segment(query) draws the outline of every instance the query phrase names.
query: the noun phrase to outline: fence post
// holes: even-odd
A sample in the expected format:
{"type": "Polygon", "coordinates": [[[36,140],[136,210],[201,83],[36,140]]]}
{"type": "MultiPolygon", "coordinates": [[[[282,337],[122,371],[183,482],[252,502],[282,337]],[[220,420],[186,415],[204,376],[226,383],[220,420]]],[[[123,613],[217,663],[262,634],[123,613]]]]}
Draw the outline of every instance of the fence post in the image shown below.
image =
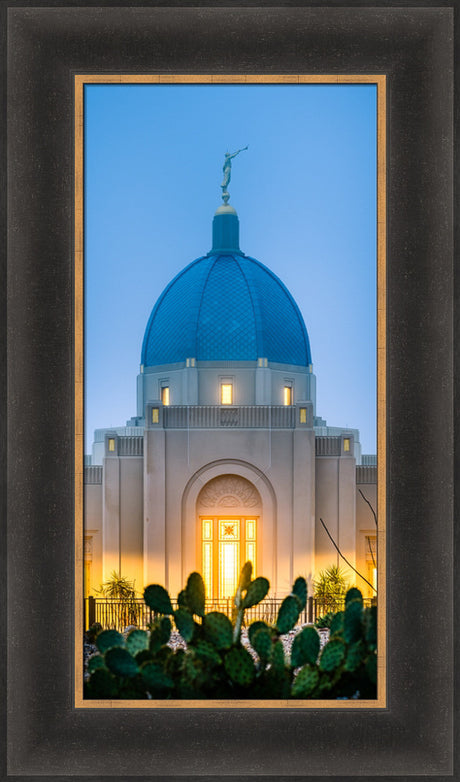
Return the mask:
{"type": "Polygon", "coordinates": [[[307,623],[312,624],[314,620],[313,619],[313,597],[311,596],[309,597],[308,598],[308,614],[307,623]]]}
{"type": "Polygon", "coordinates": [[[95,622],[95,599],[92,595],[87,598],[88,602],[88,630],[95,622]]]}

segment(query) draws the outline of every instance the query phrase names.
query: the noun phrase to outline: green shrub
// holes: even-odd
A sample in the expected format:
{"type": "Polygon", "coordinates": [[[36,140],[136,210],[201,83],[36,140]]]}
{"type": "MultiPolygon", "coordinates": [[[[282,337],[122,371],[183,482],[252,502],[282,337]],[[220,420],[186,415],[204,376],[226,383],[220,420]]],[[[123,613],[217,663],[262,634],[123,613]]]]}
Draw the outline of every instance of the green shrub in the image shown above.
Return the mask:
{"type": "Polygon", "coordinates": [[[249,650],[243,646],[241,638],[245,610],[261,602],[269,591],[269,582],[261,576],[251,581],[252,567],[248,561],[243,568],[234,600],[233,622],[225,615],[216,611],[205,613],[203,579],[198,573],[191,573],[175,610],[166,589],[156,584],[146,587],[143,597],[155,616],[148,632],[135,629],[125,638],[114,630],[104,631],[97,636],[99,655],[92,658],[88,667],[89,678],[85,685],[85,698],[148,699],[305,699],[357,697],[376,698],[376,635],[377,621],[376,608],[364,609],[361,593],[355,589],[348,591],[345,611],[334,615],[330,624],[330,639],[320,652],[320,637],[315,627],[305,627],[294,638],[290,659],[286,657],[281,637],[293,629],[306,602],[307,586],[304,578],[296,579],[291,594],[283,600],[274,625],[258,620],[248,627],[249,650]],[[187,648],[173,651],[168,645],[173,623],[186,642],[187,648]]]}

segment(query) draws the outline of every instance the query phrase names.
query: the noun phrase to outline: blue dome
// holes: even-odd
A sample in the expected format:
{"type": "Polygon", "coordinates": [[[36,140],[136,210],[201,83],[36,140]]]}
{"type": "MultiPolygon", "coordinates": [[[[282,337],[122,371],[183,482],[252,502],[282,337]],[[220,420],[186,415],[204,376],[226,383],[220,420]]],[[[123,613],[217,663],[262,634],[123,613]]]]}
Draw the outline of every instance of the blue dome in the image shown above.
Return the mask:
{"type": "Polygon", "coordinates": [[[306,366],[312,363],[308,336],[302,316],[291,294],[275,274],[258,261],[237,251],[210,253],[194,261],[178,274],[164,290],[154,307],[148,322],[143,342],[141,362],[145,367],[182,362],[190,356],[200,361],[255,361],[260,357],[267,358],[269,362],[306,366]]]}

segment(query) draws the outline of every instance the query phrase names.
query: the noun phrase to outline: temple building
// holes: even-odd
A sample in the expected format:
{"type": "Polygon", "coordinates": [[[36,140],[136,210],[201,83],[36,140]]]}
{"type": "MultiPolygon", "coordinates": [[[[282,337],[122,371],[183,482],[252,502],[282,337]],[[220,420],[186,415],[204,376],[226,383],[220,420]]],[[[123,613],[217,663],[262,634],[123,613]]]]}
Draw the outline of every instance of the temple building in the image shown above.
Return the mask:
{"type": "MultiPolygon", "coordinates": [[[[316,413],[316,383],[307,329],[295,300],[277,276],[257,260],[244,254],[239,247],[239,218],[226,198],[213,218],[211,251],[186,266],[166,287],[155,304],[145,330],[137,386],[137,413],[124,427],[96,430],[91,458],[85,458],[85,594],[91,594],[114,570],[134,582],[140,592],[148,583],[160,583],[177,595],[191,570],[203,573],[209,597],[222,598],[232,595],[241,565],[250,558],[256,574],[269,578],[272,596],[285,596],[297,575],[303,575],[311,582],[321,570],[337,563],[346,569],[320,519],[345,557],[370,583],[376,585],[376,526],[368,502],[376,509],[376,458],[362,455],[357,429],[331,427],[316,413]]],[[[349,578],[369,597],[375,592],[349,569],[349,578]]]]}

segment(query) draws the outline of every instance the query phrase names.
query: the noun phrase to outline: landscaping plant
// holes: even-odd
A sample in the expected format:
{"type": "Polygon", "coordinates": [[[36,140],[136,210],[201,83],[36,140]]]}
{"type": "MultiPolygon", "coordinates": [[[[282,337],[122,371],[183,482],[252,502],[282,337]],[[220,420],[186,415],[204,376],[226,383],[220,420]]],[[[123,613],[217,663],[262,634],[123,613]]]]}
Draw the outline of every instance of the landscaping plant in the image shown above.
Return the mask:
{"type": "Polygon", "coordinates": [[[320,633],[312,626],[306,626],[297,633],[292,644],[290,659],[286,658],[281,637],[295,627],[307,600],[307,584],[303,577],[296,578],[291,592],[282,602],[274,625],[255,620],[248,628],[248,636],[254,655],[242,644],[241,630],[244,624],[245,610],[261,602],[269,591],[269,581],[261,576],[251,581],[252,565],[249,561],[243,566],[234,600],[234,623],[224,614],[213,611],[205,614],[205,587],[200,573],[192,573],[177,600],[177,608],[173,608],[169,594],[162,586],[154,584],[145,588],[144,599],[155,616],[150,631],[134,629],[126,637],[114,630],[104,630],[97,635],[96,642],[99,653],[90,659],[88,665],[89,680],[85,684],[85,697],[96,699],[295,699],[360,697],[375,698],[377,673],[377,616],[375,607],[364,609],[362,595],[356,588],[347,592],[345,610],[336,614],[332,621],[329,640],[320,652],[320,633]],[[186,649],[174,650],[167,645],[174,625],[186,643],[186,649]]]}

